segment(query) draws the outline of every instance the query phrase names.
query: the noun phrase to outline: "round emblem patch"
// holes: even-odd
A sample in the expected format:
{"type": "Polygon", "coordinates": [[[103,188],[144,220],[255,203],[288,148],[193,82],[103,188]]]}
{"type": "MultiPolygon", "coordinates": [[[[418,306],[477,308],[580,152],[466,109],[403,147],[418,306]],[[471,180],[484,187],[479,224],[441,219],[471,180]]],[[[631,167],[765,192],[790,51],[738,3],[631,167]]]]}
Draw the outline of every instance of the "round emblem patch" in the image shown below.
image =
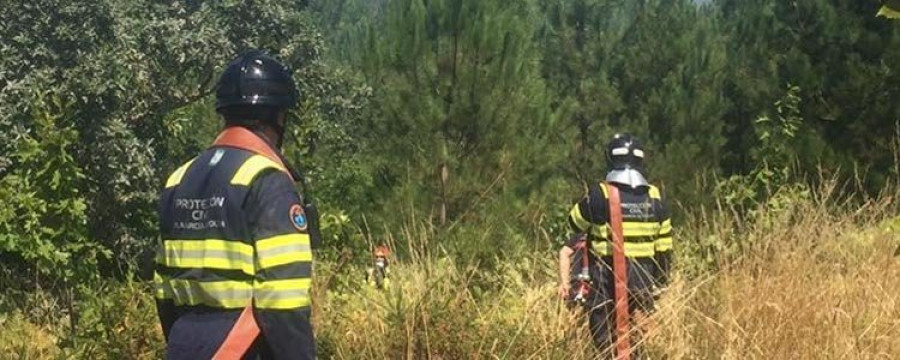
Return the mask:
{"type": "Polygon", "coordinates": [[[302,231],[306,231],[308,224],[306,216],[302,206],[298,204],[294,204],[290,209],[290,218],[292,223],[298,230],[302,231]]]}

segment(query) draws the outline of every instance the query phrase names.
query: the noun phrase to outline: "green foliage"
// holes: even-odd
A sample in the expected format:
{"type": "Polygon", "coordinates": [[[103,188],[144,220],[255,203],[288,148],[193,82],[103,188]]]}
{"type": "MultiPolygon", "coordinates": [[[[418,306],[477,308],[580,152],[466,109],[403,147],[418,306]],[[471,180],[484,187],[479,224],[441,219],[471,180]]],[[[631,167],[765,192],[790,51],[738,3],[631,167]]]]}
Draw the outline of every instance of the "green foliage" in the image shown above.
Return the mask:
{"type": "Polygon", "coordinates": [[[717,169],[723,150],[726,124],[722,119],[730,104],[721,92],[727,60],[725,49],[726,37],[716,30],[720,25],[708,9],[698,7],[688,1],[659,1],[627,2],[611,0],[550,1],[544,5],[548,19],[536,38],[542,42],[543,60],[542,72],[557,97],[552,103],[571,120],[575,134],[567,133],[567,140],[575,145],[569,156],[566,171],[585,182],[594,183],[603,175],[603,147],[613,133],[627,131],[638,135],[648,147],[648,166],[654,182],[663,182],[670,196],[690,205],[702,201],[703,189],[697,187],[693,181],[697,175],[717,169]]]}
{"type": "Polygon", "coordinates": [[[780,97],[784,84],[791,83],[803,89],[805,106],[799,108],[807,130],[798,135],[800,169],[811,174],[821,165],[832,171],[842,170],[844,178],[852,178],[857,164],[865,164],[869,171],[866,181],[867,190],[874,193],[882,187],[892,167],[890,144],[896,124],[897,103],[890,100],[896,97],[898,74],[894,67],[900,55],[900,30],[888,21],[871,16],[877,9],[877,3],[869,1],[822,0],[798,2],[719,0],[717,4],[725,31],[730,35],[729,50],[731,64],[726,89],[734,105],[727,116],[734,122],[728,134],[727,163],[722,165],[730,173],[745,173],[756,166],[749,154],[756,141],[752,123],[763,109],[780,97]]]}
{"type": "MultiPolygon", "coordinates": [[[[413,212],[416,217],[429,219],[445,237],[449,249],[466,257],[483,255],[490,258],[489,249],[476,245],[484,239],[517,247],[524,232],[511,224],[493,228],[475,236],[480,223],[515,221],[524,202],[512,207],[503,204],[539,191],[555,175],[561,152],[558,143],[561,118],[547,108],[547,92],[538,74],[536,49],[532,39],[540,15],[532,2],[520,2],[512,5],[497,1],[477,1],[455,0],[427,2],[397,0],[378,3],[355,1],[340,2],[344,10],[339,20],[330,17],[329,23],[338,27],[336,51],[345,63],[359,70],[360,76],[372,86],[371,115],[363,124],[366,128],[365,143],[369,145],[364,168],[371,180],[364,200],[369,202],[363,210],[376,228],[382,223],[397,227],[413,212]]],[[[314,4],[313,8],[332,9],[328,4],[314,4]]]]}
{"type": "Polygon", "coordinates": [[[106,359],[157,359],[164,356],[164,342],[155,311],[147,311],[155,305],[148,285],[129,281],[107,281],[83,283],[77,286],[77,296],[80,300],[73,303],[73,307],[78,309],[78,322],[71,322],[73,314],[62,314],[51,301],[52,297],[42,291],[36,291],[28,295],[39,299],[27,309],[16,308],[0,313],[0,322],[6,330],[0,336],[0,351],[6,356],[15,354],[20,359],[75,358],[106,359]],[[36,309],[44,313],[38,316],[36,309]]]}
{"type": "MultiPolygon", "coordinates": [[[[87,177],[75,160],[73,152],[78,138],[78,133],[73,126],[71,118],[72,106],[56,94],[35,92],[31,99],[31,115],[34,125],[33,130],[23,134],[16,151],[9,156],[14,169],[0,180],[0,259],[4,268],[26,274],[33,274],[47,280],[48,284],[61,283],[75,283],[95,277],[98,260],[111,256],[108,250],[90,239],[87,232],[86,201],[81,189],[87,177]]],[[[41,286],[32,282],[31,286],[41,286]]]]}
{"type": "MultiPolygon", "coordinates": [[[[783,97],[774,103],[774,117],[763,113],[754,123],[754,131],[757,137],[757,143],[750,155],[757,167],[745,175],[733,175],[716,183],[714,195],[719,201],[719,211],[733,212],[740,227],[744,228],[767,229],[789,226],[797,211],[796,205],[809,203],[813,197],[809,185],[805,183],[797,169],[797,151],[799,147],[797,139],[805,129],[801,127],[803,123],[800,111],[801,104],[800,87],[788,85],[783,97]]],[[[704,254],[702,269],[716,269],[716,263],[722,259],[733,259],[747,252],[749,248],[756,246],[755,239],[748,238],[740,233],[712,235],[691,246],[697,251],[704,254]]]]}
{"type": "MultiPolygon", "coordinates": [[[[341,73],[318,61],[323,43],[302,8],[296,4],[279,1],[232,2],[214,4],[63,1],[45,0],[11,8],[0,16],[0,37],[13,40],[0,43],[0,141],[0,175],[17,171],[12,156],[23,145],[17,133],[33,133],[37,126],[28,112],[27,94],[34,89],[52,92],[68,100],[70,125],[77,131],[70,150],[75,164],[87,174],[72,191],[78,191],[82,200],[90,238],[116,254],[100,268],[106,272],[126,273],[140,253],[148,253],[156,235],[155,203],[159,185],[169,172],[208,145],[220,124],[208,101],[220,68],[239,52],[251,47],[267,48],[298,69],[298,80],[306,95],[300,122],[317,128],[328,139],[360,118],[359,107],[365,94],[341,73]]],[[[336,145],[355,144],[355,138],[346,136],[328,143],[316,142],[313,134],[302,140],[321,149],[319,156],[347,162],[354,150],[337,154],[336,145]]],[[[319,189],[355,184],[359,181],[335,176],[334,182],[325,182],[319,189]]],[[[331,171],[352,173],[343,166],[331,171]]]]}
{"type": "Polygon", "coordinates": [[[161,327],[157,324],[156,312],[146,310],[155,307],[154,299],[146,294],[153,292],[149,284],[126,281],[124,282],[109,282],[80,286],[79,291],[81,300],[77,305],[80,311],[78,324],[60,339],[60,345],[67,357],[100,359],[145,358],[149,359],[163,357],[164,351],[161,327]]]}
{"type": "MultiPolygon", "coordinates": [[[[782,1],[768,0],[667,1],[585,0],[509,1],[491,0],[388,0],[171,2],[38,0],[6,8],[0,16],[0,283],[11,293],[0,299],[0,309],[26,308],[8,319],[16,324],[31,321],[43,314],[63,314],[70,330],[49,340],[65,347],[58,357],[159,357],[158,340],[122,341],[122,337],[156,339],[148,328],[115,327],[127,321],[152,322],[151,304],[137,284],[93,299],[90,290],[108,290],[97,277],[129,278],[140,255],[149,253],[157,233],[155,204],[161,182],[172,170],[206,148],[222,126],[211,97],[218,72],[235,55],[248,48],[266,48],[293,67],[303,100],[290,114],[285,153],[302,168],[321,213],[326,249],[316,255],[329,261],[368,251],[372,241],[392,243],[399,259],[440,258],[439,273],[471,288],[470,294],[414,271],[406,285],[428,285],[388,302],[385,319],[362,319],[391,326],[387,349],[415,357],[442,352],[451,357],[471,356],[459,343],[478,343],[486,356],[528,357],[521,342],[540,337],[511,317],[483,315],[509,306],[526,313],[516,301],[499,301],[484,309],[481,304],[526,288],[531,257],[550,258],[568,232],[565,219],[572,203],[604,173],[603,145],[614,132],[632,131],[646,143],[650,179],[662,184],[674,211],[682,269],[692,277],[767,243],[744,235],[788,228],[816,195],[808,179],[820,171],[844,181],[864,169],[860,180],[868,193],[880,192],[897,174],[896,151],[900,87],[900,28],[874,15],[880,2],[837,0],[782,1]],[[478,328],[485,337],[515,336],[491,345],[465,332],[433,341],[425,320],[440,323],[445,334],[456,328],[478,328]],[[701,221],[728,223],[723,230],[689,228],[701,221]],[[428,288],[472,297],[427,298],[428,288]],[[106,312],[124,302],[136,304],[122,312],[106,312]],[[466,317],[445,309],[466,309],[466,317]]],[[[343,333],[326,334],[324,352],[344,356],[343,333]]],[[[362,313],[370,306],[335,301],[334,305],[362,313]]],[[[552,358],[565,357],[565,340],[554,344],[552,358]]],[[[354,282],[338,275],[335,287],[350,291],[354,282]]],[[[370,357],[387,353],[380,348],[365,348],[370,357]]],[[[19,339],[44,330],[30,327],[19,339]]]]}
{"type": "Polygon", "coordinates": [[[800,116],[800,87],[789,85],[784,96],[774,103],[776,116],[762,115],[754,122],[754,128],[757,138],[757,143],[750,155],[753,162],[758,166],[746,175],[734,175],[717,184],[716,195],[724,201],[724,205],[743,209],[767,202],[772,195],[785,191],[784,187],[800,183],[800,178],[796,172],[797,152],[797,140],[803,120],[800,116]]]}

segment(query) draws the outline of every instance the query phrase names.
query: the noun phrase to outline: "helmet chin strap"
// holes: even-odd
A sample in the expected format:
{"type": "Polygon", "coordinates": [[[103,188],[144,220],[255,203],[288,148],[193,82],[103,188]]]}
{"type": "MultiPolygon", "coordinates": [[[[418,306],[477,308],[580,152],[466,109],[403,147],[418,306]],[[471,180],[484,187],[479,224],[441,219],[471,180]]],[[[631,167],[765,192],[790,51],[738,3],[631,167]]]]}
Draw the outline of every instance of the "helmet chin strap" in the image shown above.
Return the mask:
{"type": "Polygon", "coordinates": [[[269,124],[275,131],[278,135],[276,141],[276,145],[278,148],[279,152],[281,151],[284,141],[286,129],[285,126],[278,124],[277,121],[269,124]]]}

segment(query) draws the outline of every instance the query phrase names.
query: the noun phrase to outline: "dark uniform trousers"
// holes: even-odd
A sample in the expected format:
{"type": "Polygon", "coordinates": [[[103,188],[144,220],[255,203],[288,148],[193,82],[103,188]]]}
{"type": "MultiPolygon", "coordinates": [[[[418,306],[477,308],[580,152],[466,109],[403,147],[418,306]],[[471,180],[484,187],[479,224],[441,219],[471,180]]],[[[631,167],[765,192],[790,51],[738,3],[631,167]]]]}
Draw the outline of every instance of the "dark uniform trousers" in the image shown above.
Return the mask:
{"type": "MultiPolygon", "coordinates": [[[[575,232],[588,234],[590,252],[576,251],[572,264],[580,269],[582,256],[588,256],[590,260],[591,285],[594,290],[585,305],[589,308],[589,323],[594,342],[598,349],[610,351],[615,341],[614,277],[612,263],[612,249],[609,220],[608,186],[617,186],[620,191],[628,280],[629,308],[632,313],[639,310],[647,314],[653,311],[654,303],[652,292],[655,286],[666,286],[673,245],[671,220],[659,190],[655,186],[631,187],[615,184],[600,183],[589,188],[588,195],[572,207],[569,218],[570,225],[575,232]]],[[[576,250],[579,237],[575,236],[566,245],[576,250]]]]}
{"type": "Polygon", "coordinates": [[[311,359],[315,357],[315,346],[310,320],[310,297],[312,262],[311,244],[301,198],[286,168],[273,148],[264,139],[244,128],[232,127],[226,129],[209,149],[176,170],[167,180],[159,206],[161,238],[157,253],[155,279],[157,308],[167,342],[167,359],[209,359],[216,353],[245,307],[252,306],[252,314],[261,331],[245,358],[284,359],[311,359]]]}

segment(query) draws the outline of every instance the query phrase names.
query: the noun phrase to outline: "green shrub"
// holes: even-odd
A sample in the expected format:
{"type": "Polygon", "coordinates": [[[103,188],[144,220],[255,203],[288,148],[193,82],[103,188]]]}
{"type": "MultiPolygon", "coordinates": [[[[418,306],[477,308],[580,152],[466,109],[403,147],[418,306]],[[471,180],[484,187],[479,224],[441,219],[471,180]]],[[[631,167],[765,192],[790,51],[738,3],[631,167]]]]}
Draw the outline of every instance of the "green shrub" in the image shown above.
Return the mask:
{"type": "Polygon", "coordinates": [[[109,251],[87,237],[86,205],[83,192],[86,176],[74,159],[72,152],[79,135],[71,122],[71,107],[56,94],[35,92],[30,113],[34,128],[25,134],[12,158],[13,162],[8,174],[0,179],[0,265],[23,280],[19,285],[48,286],[67,289],[76,284],[97,277],[97,260],[110,256],[109,251]],[[28,279],[42,279],[46,281],[37,283],[28,279]]]}

